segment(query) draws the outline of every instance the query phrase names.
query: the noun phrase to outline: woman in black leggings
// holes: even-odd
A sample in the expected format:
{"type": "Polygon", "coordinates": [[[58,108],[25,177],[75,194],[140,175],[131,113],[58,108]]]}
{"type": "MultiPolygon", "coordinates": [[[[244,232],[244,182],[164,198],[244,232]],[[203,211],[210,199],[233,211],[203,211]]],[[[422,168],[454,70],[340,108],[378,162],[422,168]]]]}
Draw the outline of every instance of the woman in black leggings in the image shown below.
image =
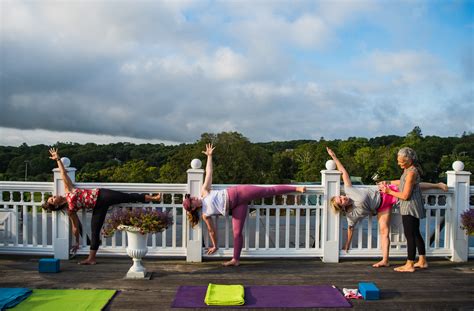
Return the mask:
{"type": "Polygon", "coordinates": [[[64,184],[66,196],[51,196],[42,207],[46,210],[51,211],[55,211],[67,209],[71,222],[76,244],[70,249],[74,253],[79,249],[79,237],[81,230],[81,224],[77,215],[77,211],[84,208],[93,210],[91,222],[91,242],[89,255],[87,259],[80,262],[80,264],[91,265],[96,264],[96,255],[100,242],[100,233],[109,207],[116,204],[134,202],[141,202],[160,201],[161,196],[158,194],[153,196],[145,194],[130,194],[103,188],[91,189],[82,189],[76,188],[67,174],[63,164],[60,159],[57,149],[53,148],[49,150],[51,159],[57,162],[64,184]]]}
{"type": "Polygon", "coordinates": [[[407,146],[399,150],[397,157],[398,164],[404,171],[400,180],[388,182],[399,186],[400,192],[394,192],[385,184],[381,185],[381,190],[388,194],[392,195],[400,200],[400,213],[401,213],[405,236],[407,241],[407,260],[405,265],[393,269],[398,272],[414,272],[416,268],[427,268],[428,266],[426,259],[425,243],[420,232],[420,219],[425,218],[425,211],[420,186],[420,180],[421,168],[419,165],[415,151],[407,146]],[[417,248],[419,256],[418,262],[415,263],[416,253],[417,248]]]}

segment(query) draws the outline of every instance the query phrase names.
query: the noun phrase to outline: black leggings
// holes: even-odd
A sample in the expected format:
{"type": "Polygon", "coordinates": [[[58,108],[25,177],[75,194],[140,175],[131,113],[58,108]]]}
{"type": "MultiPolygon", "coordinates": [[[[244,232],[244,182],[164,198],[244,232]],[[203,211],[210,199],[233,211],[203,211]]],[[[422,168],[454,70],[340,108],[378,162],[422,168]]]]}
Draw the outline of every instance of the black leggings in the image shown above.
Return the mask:
{"type": "Polygon", "coordinates": [[[96,204],[93,211],[91,222],[91,241],[90,250],[98,250],[100,242],[100,232],[104,223],[107,214],[108,208],[112,205],[123,203],[138,202],[145,202],[145,194],[130,194],[112,190],[108,189],[100,189],[96,204]]]}
{"type": "Polygon", "coordinates": [[[416,249],[418,249],[419,255],[425,255],[425,243],[421,234],[420,229],[420,219],[410,215],[402,215],[402,220],[404,229],[404,233],[407,241],[407,254],[408,252],[407,259],[413,261],[414,261],[416,256],[416,249]]]}

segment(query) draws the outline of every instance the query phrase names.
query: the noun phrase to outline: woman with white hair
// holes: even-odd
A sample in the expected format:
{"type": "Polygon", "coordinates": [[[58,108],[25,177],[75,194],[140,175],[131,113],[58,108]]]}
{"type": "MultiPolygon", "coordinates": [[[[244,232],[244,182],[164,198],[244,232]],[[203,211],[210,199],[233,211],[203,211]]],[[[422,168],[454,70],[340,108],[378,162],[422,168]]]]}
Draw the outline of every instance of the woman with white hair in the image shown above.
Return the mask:
{"type": "MultiPolygon", "coordinates": [[[[387,267],[390,266],[389,261],[390,239],[390,226],[391,210],[399,197],[395,194],[399,192],[400,181],[382,182],[379,186],[379,190],[371,188],[357,188],[352,185],[349,174],[341,162],[333,151],[327,147],[327,152],[335,162],[338,170],[342,173],[342,177],[345,195],[335,196],[331,198],[331,205],[336,213],[340,213],[346,217],[348,225],[346,242],[344,244],[343,248],[347,253],[350,247],[353,234],[357,224],[363,219],[370,215],[377,215],[380,241],[382,253],[382,259],[372,265],[375,268],[387,267]]],[[[442,183],[435,184],[431,183],[422,183],[419,185],[423,190],[432,189],[439,189],[444,191],[448,190],[446,184],[442,183]]]]}
{"type": "Polygon", "coordinates": [[[397,267],[394,270],[398,272],[414,272],[416,267],[423,269],[428,267],[426,256],[425,244],[420,229],[420,219],[425,218],[425,212],[420,185],[421,180],[420,176],[422,172],[416,153],[412,148],[404,147],[398,151],[397,158],[398,165],[404,170],[400,180],[390,181],[382,184],[380,188],[383,192],[399,199],[403,225],[404,229],[404,234],[407,241],[407,260],[405,265],[397,267]],[[394,184],[399,188],[400,192],[393,191],[389,186],[394,184]],[[418,262],[415,263],[416,252],[417,248],[419,256],[418,262]]]}

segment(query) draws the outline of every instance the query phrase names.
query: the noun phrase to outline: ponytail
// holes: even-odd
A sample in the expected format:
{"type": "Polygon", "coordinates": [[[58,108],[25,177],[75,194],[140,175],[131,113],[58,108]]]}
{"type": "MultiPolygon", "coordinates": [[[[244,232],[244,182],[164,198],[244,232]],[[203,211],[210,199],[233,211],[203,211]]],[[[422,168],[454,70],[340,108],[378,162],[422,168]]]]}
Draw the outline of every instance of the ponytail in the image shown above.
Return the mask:
{"type": "Polygon", "coordinates": [[[41,207],[48,212],[58,211],[62,211],[68,207],[68,203],[66,202],[62,204],[51,204],[47,202],[45,202],[41,207]]]}
{"type": "Polygon", "coordinates": [[[187,216],[188,220],[193,228],[199,223],[199,214],[197,210],[192,210],[194,211],[189,211],[187,212],[187,216]]]}

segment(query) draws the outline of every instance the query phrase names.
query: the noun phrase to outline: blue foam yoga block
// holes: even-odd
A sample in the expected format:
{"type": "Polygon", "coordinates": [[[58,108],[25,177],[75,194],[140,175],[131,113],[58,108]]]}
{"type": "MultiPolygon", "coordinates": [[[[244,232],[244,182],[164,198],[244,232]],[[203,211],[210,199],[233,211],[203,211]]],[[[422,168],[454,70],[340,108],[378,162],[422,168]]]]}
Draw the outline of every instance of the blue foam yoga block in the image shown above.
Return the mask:
{"type": "Polygon", "coordinates": [[[375,284],[371,282],[366,282],[368,283],[359,283],[359,291],[365,300],[378,300],[380,297],[380,292],[376,285],[375,284]]]}
{"type": "Polygon", "coordinates": [[[56,273],[60,271],[60,263],[59,259],[55,259],[53,258],[51,259],[49,258],[39,259],[39,272],[42,273],[56,273]]]}

